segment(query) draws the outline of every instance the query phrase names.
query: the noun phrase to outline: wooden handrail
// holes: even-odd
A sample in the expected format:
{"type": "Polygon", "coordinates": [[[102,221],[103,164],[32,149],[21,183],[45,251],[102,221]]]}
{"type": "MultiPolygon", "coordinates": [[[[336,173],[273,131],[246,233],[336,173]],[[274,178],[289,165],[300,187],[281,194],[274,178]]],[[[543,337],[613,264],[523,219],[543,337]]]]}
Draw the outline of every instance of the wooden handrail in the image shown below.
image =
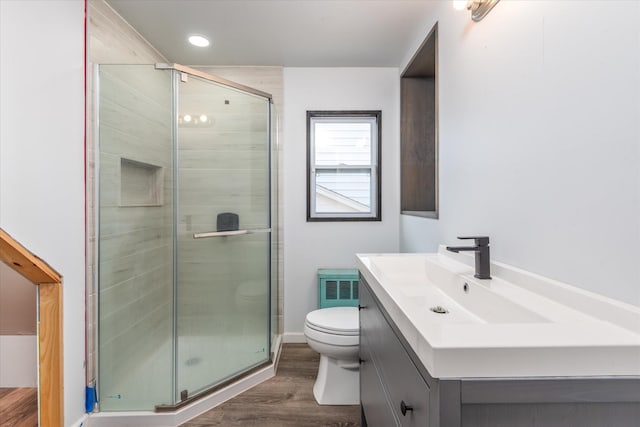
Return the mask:
{"type": "Polygon", "coordinates": [[[30,281],[38,285],[39,289],[39,308],[38,337],[39,381],[38,386],[40,427],[63,427],[63,365],[62,316],[62,276],[40,258],[31,252],[0,228],[0,260],[30,281]]]}
{"type": "Polygon", "coordinates": [[[0,260],[4,262],[10,267],[32,282],[37,284],[46,283],[60,283],[63,277],[45,262],[27,249],[14,239],[0,227],[0,260]]]}

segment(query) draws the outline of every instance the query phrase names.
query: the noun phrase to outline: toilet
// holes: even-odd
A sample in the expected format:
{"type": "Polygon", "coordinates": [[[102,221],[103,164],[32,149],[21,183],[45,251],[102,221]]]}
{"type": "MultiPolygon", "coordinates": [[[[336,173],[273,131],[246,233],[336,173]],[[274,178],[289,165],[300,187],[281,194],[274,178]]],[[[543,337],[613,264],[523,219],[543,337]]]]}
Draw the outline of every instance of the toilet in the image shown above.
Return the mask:
{"type": "Polygon", "coordinates": [[[314,397],[320,405],[355,405],[360,403],[359,388],[359,316],[357,307],[333,307],[315,310],[307,314],[304,327],[304,333],[308,344],[312,349],[320,354],[320,362],[316,381],[313,388],[314,397]]]}

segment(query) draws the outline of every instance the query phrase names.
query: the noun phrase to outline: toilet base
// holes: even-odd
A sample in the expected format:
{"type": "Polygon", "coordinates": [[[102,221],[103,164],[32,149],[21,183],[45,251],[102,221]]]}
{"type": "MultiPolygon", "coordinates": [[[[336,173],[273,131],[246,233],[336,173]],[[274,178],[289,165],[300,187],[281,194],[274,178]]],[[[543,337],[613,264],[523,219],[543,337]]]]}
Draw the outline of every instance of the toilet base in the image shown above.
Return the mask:
{"type": "Polygon", "coordinates": [[[356,405],[360,404],[359,386],[359,359],[347,360],[338,360],[321,354],[320,362],[316,381],[313,388],[313,394],[318,404],[323,405],[356,405]]]}

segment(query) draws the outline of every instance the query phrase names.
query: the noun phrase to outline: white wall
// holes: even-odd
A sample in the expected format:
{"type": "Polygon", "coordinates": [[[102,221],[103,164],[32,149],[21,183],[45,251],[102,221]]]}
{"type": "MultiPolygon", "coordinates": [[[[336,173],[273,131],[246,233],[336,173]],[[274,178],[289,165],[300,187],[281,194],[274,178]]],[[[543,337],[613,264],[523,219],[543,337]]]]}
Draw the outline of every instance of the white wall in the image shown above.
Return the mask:
{"type": "Polygon", "coordinates": [[[398,225],[399,197],[398,193],[399,177],[399,87],[398,70],[394,68],[284,68],[284,180],[282,192],[284,199],[284,325],[285,339],[301,338],[306,313],[317,308],[317,268],[355,268],[355,253],[378,252],[393,252],[399,250],[398,225]],[[306,110],[382,110],[382,222],[306,222],[306,110]]]}
{"type": "Polygon", "coordinates": [[[640,2],[592,1],[580,4],[568,1],[501,1],[480,23],[472,23],[468,12],[455,12],[448,1],[434,4],[433,15],[425,17],[423,34],[407,53],[405,65],[433,24],[439,20],[440,220],[401,217],[401,251],[433,251],[439,243],[456,243],[456,235],[483,234],[490,235],[494,259],[640,306],[640,281],[637,265],[640,255],[640,64],[640,2]]]}
{"type": "MultiPolygon", "coordinates": [[[[38,287],[4,263],[0,262],[0,336],[5,335],[36,335],[37,331],[37,295],[38,287]]],[[[6,363],[1,358],[0,365],[6,363]]],[[[36,365],[33,365],[33,371],[36,372],[36,365]]]]}
{"type": "Polygon", "coordinates": [[[83,43],[84,37],[84,2],[75,0],[11,1],[1,0],[0,8],[0,226],[63,275],[64,357],[64,379],[65,425],[70,425],[82,416],[84,400],[84,264],[84,149],[83,145],[84,71],[83,43]]]}
{"type": "Polygon", "coordinates": [[[0,261],[0,387],[37,387],[37,339],[36,335],[37,301],[37,287],[18,273],[0,261]]]}
{"type": "Polygon", "coordinates": [[[34,335],[0,335],[0,388],[17,388],[26,387],[33,388],[37,387],[37,337],[34,335]]]}

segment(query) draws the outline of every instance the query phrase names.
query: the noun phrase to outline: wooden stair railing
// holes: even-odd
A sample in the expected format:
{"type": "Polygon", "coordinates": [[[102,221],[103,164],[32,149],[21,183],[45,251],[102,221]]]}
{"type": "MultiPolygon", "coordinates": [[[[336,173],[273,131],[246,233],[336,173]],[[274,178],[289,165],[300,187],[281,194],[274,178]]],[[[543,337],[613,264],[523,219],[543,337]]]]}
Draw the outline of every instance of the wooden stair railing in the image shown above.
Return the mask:
{"type": "Polygon", "coordinates": [[[40,427],[63,427],[63,359],[62,322],[62,277],[44,261],[32,253],[0,228],[0,260],[30,281],[39,286],[38,358],[39,362],[38,386],[40,427]]]}

